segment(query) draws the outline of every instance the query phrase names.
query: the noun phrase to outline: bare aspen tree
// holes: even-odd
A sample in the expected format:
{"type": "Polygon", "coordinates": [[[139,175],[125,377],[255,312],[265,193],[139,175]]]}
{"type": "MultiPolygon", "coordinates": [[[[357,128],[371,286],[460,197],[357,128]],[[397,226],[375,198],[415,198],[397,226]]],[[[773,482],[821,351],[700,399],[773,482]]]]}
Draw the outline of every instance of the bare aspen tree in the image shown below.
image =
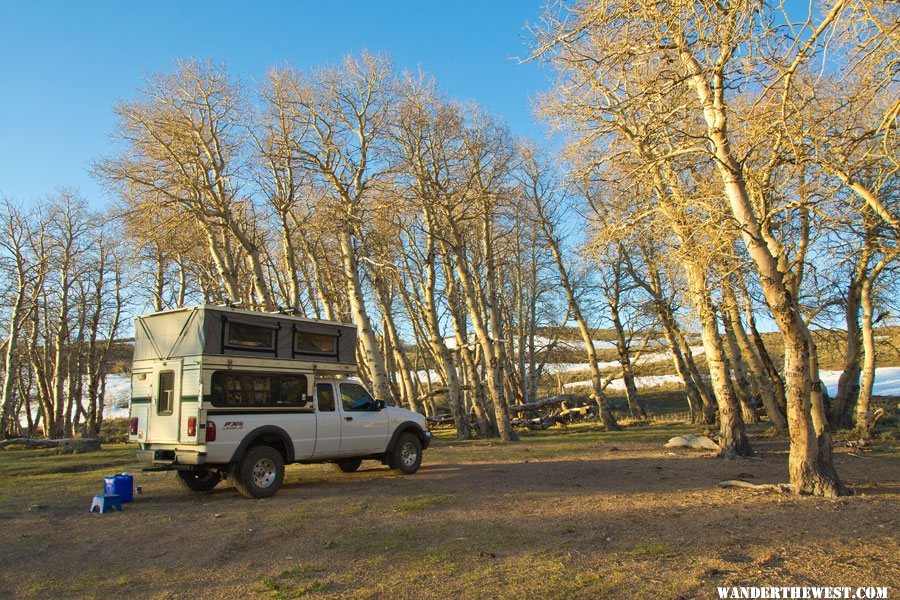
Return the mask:
{"type": "Polygon", "coordinates": [[[696,261],[688,259],[684,263],[693,305],[701,325],[701,333],[712,385],[719,409],[720,431],[722,435],[720,455],[727,458],[749,455],[751,451],[749,442],[746,436],[740,405],[729,376],[724,345],[718,330],[718,320],[709,289],[708,270],[696,261]]]}
{"type": "Polygon", "coordinates": [[[862,355],[862,344],[860,324],[861,292],[869,267],[872,251],[871,244],[865,244],[856,260],[845,296],[844,312],[847,337],[844,356],[844,367],[839,378],[837,391],[832,403],[830,422],[834,428],[848,428],[851,422],[851,411],[859,393],[862,355]]]}
{"type": "MultiPolygon", "coordinates": [[[[749,455],[752,451],[746,433],[739,402],[731,381],[723,340],[719,332],[719,322],[712,295],[715,285],[712,275],[714,265],[724,242],[731,239],[727,229],[709,229],[703,217],[721,219],[720,212],[705,199],[699,186],[705,185],[705,179],[697,176],[692,169],[686,169],[691,178],[677,175],[674,165],[663,160],[643,144],[637,144],[632,150],[632,155],[648,164],[648,179],[633,178],[624,182],[625,188],[606,195],[612,205],[601,208],[595,204],[593,208],[596,214],[619,214],[621,218],[630,214],[628,207],[634,205],[633,197],[644,198],[647,204],[633,207],[657,214],[672,231],[678,246],[677,255],[685,274],[690,300],[701,327],[701,335],[712,388],[719,411],[720,439],[720,456],[727,458],[749,455]]],[[[690,347],[683,338],[680,343],[693,375],[699,381],[701,376],[690,356],[690,347]]],[[[626,126],[618,129],[627,139],[635,140],[637,132],[626,126]]]]}
{"type": "MultiPolygon", "coordinates": [[[[418,410],[418,386],[413,377],[413,369],[402,340],[399,334],[395,305],[396,290],[398,285],[398,269],[403,263],[401,256],[404,251],[401,240],[397,235],[397,231],[403,229],[402,222],[411,218],[386,198],[375,205],[371,213],[364,241],[366,249],[364,258],[370,267],[369,274],[373,291],[382,315],[385,347],[385,357],[392,359],[393,367],[390,371],[399,378],[403,392],[402,398],[413,412],[418,410]]],[[[392,198],[400,191],[387,188],[384,193],[392,198]]]]}
{"type": "Polygon", "coordinates": [[[289,72],[273,70],[259,92],[262,106],[254,115],[254,124],[250,129],[257,157],[257,179],[267,201],[274,211],[280,236],[280,252],[283,265],[284,276],[287,280],[285,299],[287,306],[297,309],[301,307],[301,276],[297,264],[299,252],[296,241],[299,229],[308,225],[309,202],[314,201],[313,191],[307,183],[309,174],[300,161],[298,143],[303,134],[304,123],[293,109],[292,102],[293,79],[289,72]]]}
{"type": "MultiPolygon", "coordinates": [[[[115,232],[100,229],[94,237],[96,258],[91,266],[93,288],[89,296],[92,311],[89,317],[85,354],[84,377],[78,376],[79,380],[87,379],[87,399],[88,406],[85,416],[85,432],[92,437],[98,436],[104,419],[103,413],[107,375],[109,371],[108,362],[121,328],[126,302],[126,267],[115,242],[115,232]]],[[[84,392],[79,394],[78,406],[84,406],[84,392]]]]}
{"type": "MultiPolygon", "coordinates": [[[[520,193],[517,185],[512,195],[504,231],[499,237],[501,242],[505,242],[504,255],[505,266],[500,270],[503,293],[499,296],[506,323],[505,330],[509,332],[507,354],[516,359],[509,361],[510,381],[515,387],[516,403],[528,403],[538,400],[539,382],[546,363],[558,340],[553,328],[544,331],[550,336],[537,336],[542,325],[550,325],[559,322],[558,293],[554,280],[555,268],[538,229],[533,226],[534,221],[533,208],[520,193]]],[[[514,171],[514,179],[519,180],[514,171]]]]}
{"type": "Polygon", "coordinates": [[[155,311],[184,306],[189,298],[194,298],[200,289],[221,287],[216,269],[210,263],[209,254],[204,245],[196,243],[198,237],[202,239],[203,235],[188,213],[182,210],[156,209],[144,210],[139,202],[136,206],[127,201],[122,201],[112,208],[113,215],[121,226],[119,233],[130,242],[129,260],[147,275],[147,280],[152,281],[150,303],[155,311]]]}
{"type": "MultiPolygon", "coordinates": [[[[814,393],[811,377],[813,362],[809,345],[810,337],[801,309],[779,264],[782,258],[777,247],[768,244],[761,218],[748,189],[743,157],[738,159],[738,136],[729,128],[735,124],[734,112],[740,108],[726,91],[739,82],[766,74],[759,59],[754,63],[753,49],[768,36],[777,35],[777,29],[769,26],[774,18],[768,8],[747,2],[707,5],[696,3],[674,6],[606,1],[576,4],[562,20],[550,13],[547,33],[540,40],[541,47],[561,65],[578,73],[574,60],[585,53],[591,55],[592,86],[618,95],[618,91],[603,84],[614,81],[610,73],[620,73],[622,65],[653,65],[652,71],[639,68],[630,75],[640,77],[645,93],[634,95],[633,115],[643,106],[637,98],[676,100],[685,104],[668,104],[691,121],[699,120],[705,125],[704,144],[680,145],[674,150],[682,156],[692,155],[709,163],[717,172],[722,196],[741,233],[742,241],[759,277],[761,289],[782,336],[786,350],[786,391],[791,435],[790,478],[796,492],[832,496],[845,491],[830,462],[831,442],[820,397],[814,393]],[[690,98],[681,94],[687,88],[690,98]]],[[[595,95],[602,107],[602,92],[595,95]]]]}
{"type": "MultiPolygon", "coordinates": [[[[460,232],[451,221],[453,242],[451,246],[455,253],[457,274],[468,305],[472,314],[473,326],[482,344],[488,380],[492,393],[498,433],[503,441],[517,441],[518,436],[510,423],[507,407],[509,403],[504,375],[509,369],[509,358],[506,351],[504,323],[501,315],[500,288],[495,232],[497,212],[503,196],[510,192],[505,187],[512,159],[508,147],[511,141],[507,133],[489,115],[476,113],[476,119],[472,127],[463,129],[462,142],[471,184],[470,192],[474,195],[476,209],[479,213],[479,228],[484,275],[483,280],[476,276],[464,248],[460,232]],[[487,314],[488,329],[481,317],[480,310],[487,314]]],[[[446,215],[450,221],[454,215],[446,215]]]]}
{"type": "Polygon", "coordinates": [[[458,439],[469,439],[471,435],[468,416],[464,406],[459,379],[459,374],[451,352],[442,333],[439,322],[436,289],[438,275],[437,264],[437,252],[438,244],[435,233],[435,216],[427,212],[424,215],[424,233],[426,240],[425,262],[426,270],[421,292],[424,303],[423,309],[428,337],[435,357],[444,374],[448,392],[447,399],[456,424],[458,439]]]}
{"type": "Polygon", "coordinates": [[[496,429],[485,394],[486,390],[477,359],[477,349],[473,337],[469,335],[466,303],[461,294],[451,258],[445,252],[441,260],[444,277],[445,295],[452,322],[457,351],[459,369],[465,385],[460,387],[468,401],[466,405],[468,413],[474,413],[476,429],[481,437],[497,437],[496,429]]]}
{"type": "Polygon", "coordinates": [[[745,364],[741,349],[735,331],[735,326],[728,311],[721,311],[725,342],[725,349],[731,371],[733,375],[735,389],[740,401],[742,416],[745,423],[759,423],[760,419],[756,407],[755,393],[758,393],[758,387],[751,379],[745,364]]]}
{"type": "MultiPolygon", "coordinates": [[[[459,118],[459,107],[450,107],[449,126],[442,133],[453,154],[451,163],[452,187],[431,200],[437,211],[433,227],[443,230],[441,245],[443,253],[451,258],[456,277],[483,359],[486,387],[490,392],[497,432],[502,441],[514,441],[519,438],[509,422],[507,390],[503,376],[507,368],[507,357],[504,343],[498,295],[499,291],[493,231],[496,212],[504,194],[510,167],[509,142],[505,132],[487,115],[474,110],[474,119],[468,123],[459,118]],[[476,270],[475,260],[481,263],[476,270]]],[[[447,183],[443,177],[436,181],[447,183]]]]}
{"type": "Polygon", "coordinates": [[[122,294],[125,265],[111,254],[108,217],[90,212],[85,203],[75,191],[63,189],[45,203],[41,211],[6,213],[7,225],[16,225],[15,229],[8,232],[2,248],[17,248],[24,253],[23,274],[27,279],[23,306],[16,325],[21,335],[14,344],[16,364],[4,371],[5,400],[13,397],[12,387],[18,397],[12,405],[5,403],[8,430],[24,414],[29,434],[39,428],[44,435],[55,437],[72,437],[77,431],[96,435],[102,422],[104,382],[109,354],[119,333],[120,318],[125,302],[122,294]]]}
{"type": "Polygon", "coordinates": [[[787,430],[787,422],[778,404],[774,387],[762,359],[743,326],[734,288],[738,283],[734,275],[722,280],[723,313],[728,315],[732,333],[739,352],[748,369],[748,377],[752,379],[754,389],[758,392],[769,420],[777,432],[783,432],[787,430]]]}
{"type": "Polygon", "coordinates": [[[647,418],[647,413],[636,387],[631,347],[634,327],[627,328],[624,317],[629,287],[635,284],[626,281],[626,271],[627,253],[622,242],[618,241],[612,243],[605,253],[600,254],[593,259],[599,263],[602,293],[606,300],[615,335],[616,349],[622,372],[622,378],[625,388],[627,404],[632,418],[643,419],[647,418]]]}
{"type": "Polygon", "coordinates": [[[439,101],[433,88],[423,82],[407,80],[402,90],[402,101],[393,133],[397,164],[402,165],[407,193],[420,211],[419,225],[424,248],[420,249],[421,259],[419,263],[424,270],[419,282],[420,313],[424,318],[424,330],[434,357],[445,376],[447,387],[447,400],[457,428],[457,435],[461,440],[470,437],[469,421],[464,406],[457,368],[439,323],[437,290],[439,252],[445,250],[438,235],[440,214],[437,204],[460,201],[452,197],[456,183],[453,178],[460,175],[453,171],[461,160],[454,136],[458,135],[461,124],[453,111],[439,101]]]}
{"type": "Polygon", "coordinates": [[[8,199],[5,199],[0,207],[0,248],[4,280],[12,291],[12,296],[9,300],[10,308],[8,313],[4,315],[7,326],[2,368],[2,400],[0,404],[0,438],[4,437],[7,433],[18,429],[17,412],[17,399],[15,393],[19,356],[19,337],[25,321],[29,316],[28,311],[34,307],[27,301],[36,266],[29,249],[30,226],[29,217],[18,208],[8,199]]]}
{"type": "Polygon", "coordinates": [[[223,68],[206,63],[180,62],[173,73],[149,77],[137,100],[119,103],[116,110],[119,121],[115,137],[123,148],[122,155],[99,161],[96,167],[98,175],[126,197],[139,202],[133,209],[151,211],[161,208],[179,208],[191,216],[204,233],[210,254],[230,300],[237,301],[245,298],[235,273],[237,267],[231,245],[236,243],[242,252],[252,287],[253,303],[268,311],[275,307],[264,271],[259,238],[250,231],[255,212],[250,200],[243,196],[238,173],[246,161],[245,138],[240,89],[223,68]]]}
{"type": "Polygon", "coordinates": [[[861,374],[860,388],[856,410],[856,425],[860,435],[865,439],[871,435],[870,421],[871,417],[870,407],[876,367],[876,351],[873,327],[876,319],[874,305],[874,298],[877,280],[882,274],[900,255],[900,248],[894,246],[886,250],[868,273],[862,285],[860,296],[860,301],[862,309],[862,327],[863,363],[861,374]]]}
{"type": "Polygon", "coordinates": [[[897,121],[900,116],[899,86],[896,77],[896,55],[900,47],[899,9],[895,3],[872,0],[837,0],[827,3],[821,17],[809,16],[808,37],[797,39],[790,52],[770,58],[781,74],[776,83],[769,86],[779,104],[784,131],[794,146],[804,148],[805,158],[817,164],[869,206],[870,210],[892,230],[895,237],[900,235],[900,209],[895,196],[886,193],[898,166],[897,121]]]}
{"type": "MultiPolygon", "coordinates": [[[[51,437],[71,436],[71,431],[67,431],[67,425],[71,426],[71,405],[67,403],[66,384],[70,380],[67,365],[70,358],[73,324],[70,319],[77,308],[72,302],[75,289],[83,273],[82,259],[87,249],[88,219],[84,202],[70,190],[62,190],[57,200],[49,208],[48,230],[52,245],[53,291],[47,290],[45,298],[51,301],[43,312],[46,316],[44,325],[49,328],[50,355],[47,376],[50,388],[50,403],[53,409],[52,418],[45,424],[51,437]]],[[[76,334],[84,329],[75,326],[76,334]]]]}
{"type": "Polygon", "coordinates": [[[535,153],[535,149],[525,148],[520,178],[523,189],[523,196],[533,204],[536,223],[551,254],[568,304],[569,312],[576,323],[586,350],[592,383],[591,399],[595,402],[602,422],[607,429],[616,431],[620,428],[609,406],[608,400],[604,391],[603,378],[599,365],[598,355],[587,319],[583,312],[575,285],[569,274],[569,269],[564,260],[562,243],[558,229],[564,189],[560,189],[561,183],[555,179],[549,164],[535,153]]]}
{"type": "Polygon", "coordinates": [[[390,63],[386,57],[364,53],[357,57],[347,57],[340,64],[301,75],[290,70],[270,71],[269,80],[285,87],[293,126],[294,151],[298,166],[309,172],[315,186],[323,191],[339,208],[337,237],[347,298],[357,327],[365,364],[371,375],[376,398],[386,400],[390,393],[384,358],[365,302],[359,252],[361,228],[370,194],[387,168],[385,142],[396,86],[390,63]]]}
{"type": "Polygon", "coordinates": [[[632,280],[642,287],[650,297],[650,303],[661,327],[676,370],[685,388],[693,423],[699,417],[704,423],[711,424],[715,423],[716,404],[710,396],[696,366],[693,362],[691,350],[686,343],[675,315],[675,311],[673,307],[674,297],[664,292],[660,263],[662,255],[653,248],[660,240],[652,242],[639,242],[644,274],[635,267],[635,261],[631,255],[626,255],[626,267],[632,280]]]}

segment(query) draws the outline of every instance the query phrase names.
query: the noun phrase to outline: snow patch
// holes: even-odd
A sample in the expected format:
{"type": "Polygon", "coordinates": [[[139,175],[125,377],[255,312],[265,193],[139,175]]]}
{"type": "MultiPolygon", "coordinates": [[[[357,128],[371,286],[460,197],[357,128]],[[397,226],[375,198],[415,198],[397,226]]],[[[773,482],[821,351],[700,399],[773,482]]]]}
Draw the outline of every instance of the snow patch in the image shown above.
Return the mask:
{"type": "MultiPolygon", "coordinates": [[[[658,387],[673,384],[681,384],[682,382],[678,375],[671,374],[669,375],[659,375],[636,377],[634,382],[638,388],[647,388],[658,387]]],[[[591,380],[583,380],[564,384],[564,388],[568,389],[585,387],[589,388],[593,385],[591,380]]],[[[624,379],[613,379],[607,388],[621,391],[625,390],[624,379]]]]}
{"type": "MultiPolygon", "coordinates": [[[[900,396],[900,367],[884,367],[880,368],[876,368],[872,394],[879,396],[900,396]]],[[[842,371],[820,371],[819,375],[821,380],[825,385],[830,396],[834,397],[837,392],[838,382],[842,371]]]]}
{"type": "MultiPolygon", "coordinates": [[[[574,372],[589,371],[591,366],[587,361],[577,363],[545,363],[541,374],[548,375],[554,375],[574,372]]],[[[633,364],[649,364],[671,360],[671,354],[667,351],[662,352],[654,352],[641,355],[639,359],[633,364]]],[[[439,382],[440,378],[435,370],[418,370],[415,375],[420,382],[439,382]]],[[[612,361],[597,362],[599,369],[615,369],[621,366],[618,360],[612,361]]],[[[692,355],[697,356],[702,355],[705,351],[703,346],[691,346],[692,355]]],[[[585,349],[583,342],[580,349],[585,349]]],[[[548,338],[539,338],[546,341],[548,338]]],[[[595,340],[595,344],[601,342],[595,340]]]]}
{"type": "Polygon", "coordinates": [[[103,414],[105,419],[126,418],[130,417],[130,411],[131,381],[129,376],[117,374],[115,375],[107,375],[103,414]]]}
{"type": "MultiPolygon", "coordinates": [[[[900,396],[900,367],[883,367],[876,369],[875,378],[872,395],[883,396],[900,396]]],[[[679,376],[674,374],[637,377],[635,377],[636,387],[655,387],[673,384],[682,384],[679,376]]],[[[838,381],[842,371],[820,371],[820,379],[826,385],[829,395],[836,396],[838,381]]],[[[592,380],[585,380],[564,384],[564,388],[588,388],[592,386],[592,380]]],[[[610,383],[609,388],[617,390],[624,390],[624,380],[616,379],[610,383]]]]}
{"type": "MultiPolygon", "coordinates": [[[[556,340],[556,348],[579,350],[586,350],[587,346],[584,341],[572,340],[556,340]]],[[[554,340],[543,336],[535,336],[534,340],[536,348],[540,350],[544,349],[550,346],[554,340]]],[[[616,344],[612,342],[600,340],[593,340],[593,346],[597,349],[616,349],[616,344]]]]}
{"type": "MultiPolygon", "coordinates": [[[[130,414],[131,381],[129,376],[118,374],[106,375],[106,383],[105,394],[103,404],[103,419],[129,418],[130,414]]],[[[23,427],[28,423],[24,411],[20,416],[20,422],[23,427]]],[[[38,408],[33,407],[33,416],[36,416],[38,408]]],[[[86,397],[84,400],[84,409],[88,409],[86,397]]],[[[85,388],[88,382],[85,379],[85,388]]]]}

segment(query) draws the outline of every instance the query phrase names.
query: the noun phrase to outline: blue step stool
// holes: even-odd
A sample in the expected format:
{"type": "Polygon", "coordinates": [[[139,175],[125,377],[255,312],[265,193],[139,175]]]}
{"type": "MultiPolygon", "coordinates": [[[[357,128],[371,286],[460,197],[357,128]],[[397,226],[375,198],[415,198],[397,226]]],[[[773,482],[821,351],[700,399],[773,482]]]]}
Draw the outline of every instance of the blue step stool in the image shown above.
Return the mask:
{"type": "Polygon", "coordinates": [[[94,512],[96,507],[100,513],[105,513],[109,512],[114,508],[120,512],[122,511],[121,496],[117,494],[102,494],[93,496],[90,512],[94,512]]]}

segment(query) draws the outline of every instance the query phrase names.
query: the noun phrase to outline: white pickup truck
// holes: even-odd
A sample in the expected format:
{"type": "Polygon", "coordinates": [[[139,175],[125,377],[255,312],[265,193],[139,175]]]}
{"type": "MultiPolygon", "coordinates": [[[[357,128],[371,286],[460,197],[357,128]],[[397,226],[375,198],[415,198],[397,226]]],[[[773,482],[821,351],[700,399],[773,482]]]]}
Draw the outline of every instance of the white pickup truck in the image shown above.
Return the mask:
{"type": "Polygon", "coordinates": [[[423,415],[374,400],[360,381],[350,377],[355,371],[355,328],[343,324],[215,306],[203,306],[142,316],[137,319],[132,381],[130,439],[140,444],[137,457],[154,469],[174,469],[183,487],[196,492],[209,491],[227,477],[243,495],[256,499],[273,495],[283,483],[285,464],[332,462],[345,472],[357,471],[363,460],[374,459],[408,474],[416,472],[432,437],[423,415]]]}

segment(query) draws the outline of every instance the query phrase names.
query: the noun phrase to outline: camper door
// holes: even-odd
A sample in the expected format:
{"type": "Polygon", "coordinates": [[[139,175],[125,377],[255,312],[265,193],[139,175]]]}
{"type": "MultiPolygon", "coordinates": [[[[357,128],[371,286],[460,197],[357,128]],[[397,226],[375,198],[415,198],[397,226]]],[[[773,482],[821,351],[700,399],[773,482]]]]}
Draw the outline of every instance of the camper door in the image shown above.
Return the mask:
{"type": "Polygon", "coordinates": [[[170,443],[178,442],[181,404],[181,377],[182,367],[181,360],[175,359],[169,359],[163,363],[155,365],[153,371],[153,380],[152,403],[150,413],[150,423],[148,435],[148,441],[154,443],[170,443]]]}

